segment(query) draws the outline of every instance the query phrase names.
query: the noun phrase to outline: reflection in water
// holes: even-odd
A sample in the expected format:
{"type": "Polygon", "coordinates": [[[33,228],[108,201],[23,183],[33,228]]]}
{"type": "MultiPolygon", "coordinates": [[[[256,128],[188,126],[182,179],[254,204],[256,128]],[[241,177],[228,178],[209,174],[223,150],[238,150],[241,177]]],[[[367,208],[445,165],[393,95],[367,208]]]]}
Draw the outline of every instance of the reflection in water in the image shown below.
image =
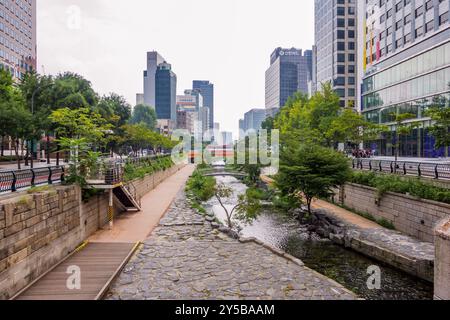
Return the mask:
{"type": "MultiPolygon", "coordinates": [[[[333,279],[366,299],[372,299],[407,300],[432,299],[433,295],[432,285],[355,252],[334,244],[330,241],[308,231],[306,227],[300,225],[294,218],[275,213],[266,212],[250,225],[241,225],[241,234],[246,237],[253,237],[282,250],[300,259],[309,267],[333,279]],[[367,268],[375,264],[382,269],[382,282],[380,290],[368,290],[366,283],[368,277],[367,268]]],[[[217,182],[226,184],[232,188],[234,192],[233,197],[225,201],[227,207],[231,209],[237,201],[238,195],[245,192],[246,186],[233,177],[217,177],[217,182]]],[[[208,209],[213,211],[221,222],[225,222],[226,216],[216,199],[211,199],[207,205],[208,209]]]]}

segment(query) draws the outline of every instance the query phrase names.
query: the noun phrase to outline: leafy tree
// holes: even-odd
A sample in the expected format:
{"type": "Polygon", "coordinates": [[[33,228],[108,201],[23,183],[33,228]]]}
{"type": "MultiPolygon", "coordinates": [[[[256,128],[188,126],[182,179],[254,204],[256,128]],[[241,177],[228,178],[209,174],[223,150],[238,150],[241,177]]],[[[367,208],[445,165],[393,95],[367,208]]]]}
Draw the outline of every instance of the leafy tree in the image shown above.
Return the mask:
{"type": "Polygon", "coordinates": [[[141,104],[134,107],[132,116],[130,122],[132,124],[137,124],[144,123],[147,127],[148,128],[154,130],[156,126],[157,121],[157,117],[156,112],[151,106],[141,104]]]}
{"type": "Polygon", "coordinates": [[[259,214],[261,209],[261,205],[259,199],[248,189],[246,193],[238,196],[238,200],[237,204],[230,209],[224,204],[224,199],[229,198],[233,196],[233,189],[223,184],[218,184],[214,190],[214,194],[220,205],[226,214],[228,227],[234,228],[233,219],[234,218],[245,223],[249,223],[255,219],[256,219],[259,214]]]}
{"type": "Polygon", "coordinates": [[[348,143],[354,147],[365,141],[376,139],[381,133],[387,131],[386,127],[366,121],[363,116],[359,114],[352,109],[346,108],[333,120],[326,134],[328,140],[334,144],[341,143],[348,143]]]}
{"type": "Polygon", "coordinates": [[[437,149],[445,147],[446,148],[450,146],[450,108],[449,101],[446,97],[442,96],[433,101],[433,105],[431,107],[427,112],[427,115],[430,116],[433,121],[433,124],[430,128],[430,132],[435,139],[435,148],[437,149]]]}
{"type": "Polygon", "coordinates": [[[108,136],[108,148],[111,152],[111,156],[114,151],[118,152],[121,144],[123,144],[123,138],[125,134],[124,125],[127,124],[130,119],[131,115],[131,106],[126,102],[125,98],[121,96],[114,93],[109,94],[111,95],[103,96],[96,107],[96,111],[111,125],[112,130],[112,134],[108,136]]]}
{"type": "Polygon", "coordinates": [[[54,85],[52,88],[52,96],[54,109],[67,108],[73,109],[82,108],[87,108],[93,111],[99,101],[98,96],[92,88],[92,84],[81,76],[70,72],[65,72],[65,73],[57,75],[54,81],[54,85]]]}
{"type": "Polygon", "coordinates": [[[291,98],[276,117],[274,121],[274,127],[280,130],[280,138],[282,143],[290,141],[300,141],[304,143],[313,143],[331,147],[333,143],[327,135],[327,133],[333,121],[338,117],[341,110],[339,103],[339,98],[328,83],[323,86],[322,90],[317,92],[314,96],[309,99],[306,95],[297,94],[294,98],[291,98]]]}
{"type": "Polygon", "coordinates": [[[107,132],[111,129],[111,125],[107,123],[105,119],[100,116],[100,114],[93,112],[86,108],[81,108],[72,110],[68,108],[64,108],[53,111],[50,117],[51,120],[56,127],[56,131],[59,137],[66,138],[77,138],[75,139],[84,138],[89,143],[97,145],[102,142],[107,132]]]}
{"type": "Polygon", "coordinates": [[[346,157],[339,153],[331,149],[311,144],[304,144],[294,143],[283,147],[280,160],[280,170],[275,179],[277,188],[281,191],[282,195],[290,200],[291,206],[297,206],[301,204],[303,196],[306,201],[308,212],[311,213],[311,203],[314,198],[327,197],[333,194],[333,188],[343,184],[349,179],[351,171],[346,157]]]}
{"type": "Polygon", "coordinates": [[[27,139],[32,135],[33,129],[32,117],[30,111],[26,108],[26,104],[20,91],[13,85],[13,81],[10,73],[0,69],[0,131],[3,136],[10,136],[14,142],[14,148],[17,160],[18,169],[21,169],[21,164],[20,160],[23,156],[24,144],[27,139]],[[22,150],[22,154],[19,156],[19,150],[22,150]]]}

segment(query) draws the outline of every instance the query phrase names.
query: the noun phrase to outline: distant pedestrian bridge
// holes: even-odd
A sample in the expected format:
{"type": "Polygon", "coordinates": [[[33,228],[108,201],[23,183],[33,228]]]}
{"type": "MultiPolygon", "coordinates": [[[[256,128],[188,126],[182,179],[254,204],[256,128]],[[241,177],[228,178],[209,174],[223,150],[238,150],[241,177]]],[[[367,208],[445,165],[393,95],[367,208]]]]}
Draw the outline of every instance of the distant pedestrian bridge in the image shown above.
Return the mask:
{"type": "Polygon", "coordinates": [[[205,176],[212,176],[210,177],[219,176],[225,176],[242,177],[246,177],[248,174],[243,171],[237,170],[232,168],[228,168],[224,166],[212,166],[214,167],[199,170],[200,173],[205,176]]]}

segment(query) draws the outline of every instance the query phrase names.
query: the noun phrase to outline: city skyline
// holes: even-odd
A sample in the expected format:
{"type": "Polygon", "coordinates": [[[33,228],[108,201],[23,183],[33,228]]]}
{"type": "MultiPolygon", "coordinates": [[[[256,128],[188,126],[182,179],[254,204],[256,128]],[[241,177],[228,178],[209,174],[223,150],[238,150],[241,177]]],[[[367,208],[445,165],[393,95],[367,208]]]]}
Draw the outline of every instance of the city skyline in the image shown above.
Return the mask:
{"type": "Polygon", "coordinates": [[[168,1],[163,4],[149,4],[145,1],[134,1],[132,7],[125,3],[100,0],[92,1],[79,1],[75,7],[71,1],[61,0],[42,0],[37,3],[38,27],[38,72],[48,74],[54,74],[68,70],[79,73],[92,82],[95,89],[104,94],[116,92],[124,96],[134,106],[137,93],[142,91],[142,71],[146,66],[146,52],[156,50],[171,63],[178,76],[178,94],[191,86],[194,79],[210,80],[215,86],[215,113],[223,129],[238,134],[238,118],[256,105],[264,106],[264,72],[270,66],[267,59],[276,47],[288,47],[311,48],[313,44],[313,0],[304,1],[282,0],[275,7],[271,1],[215,1],[213,5],[209,1],[198,0],[198,6],[202,8],[201,12],[189,4],[177,1],[168,1]],[[174,14],[171,27],[166,27],[162,17],[154,16],[147,25],[146,12],[159,12],[169,10],[174,14]],[[191,37],[184,36],[200,29],[208,41],[196,41],[194,47],[191,37]],[[258,17],[253,14],[254,6],[258,5],[258,17]],[[237,76],[239,72],[246,72],[247,77],[237,76]],[[307,25],[312,32],[302,32],[307,25]],[[293,10],[284,10],[287,6],[293,10]]]}

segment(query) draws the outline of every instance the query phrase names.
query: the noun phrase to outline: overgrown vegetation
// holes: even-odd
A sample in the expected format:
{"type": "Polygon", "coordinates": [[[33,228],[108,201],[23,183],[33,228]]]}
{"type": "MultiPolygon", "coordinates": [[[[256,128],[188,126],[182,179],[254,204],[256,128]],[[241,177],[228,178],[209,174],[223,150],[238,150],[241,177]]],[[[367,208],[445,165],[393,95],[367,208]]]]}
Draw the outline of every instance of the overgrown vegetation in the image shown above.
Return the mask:
{"type": "Polygon", "coordinates": [[[354,183],[371,187],[377,189],[378,198],[381,199],[386,192],[391,192],[403,194],[408,194],[423,199],[431,200],[450,204],[450,190],[432,185],[417,178],[408,178],[391,175],[378,174],[373,172],[353,172],[350,181],[354,183]]]}
{"type": "Polygon", "coordinates": [[[192,175],[188,180],[185,188],[186,194],[192,208],[196,210],[201,214],[205,214],[206,212],[201,203],[210,200],[214,195],[214,191],[216,184],[216,180],[212,177],[208,177],[204,176],[199,172],[199,168],[197,168],[192,175]]]}
{"type": "Polygon", "coordinates": [[[160,171],[166,170],[173,166],[174,164],[171,157],[160,157],[155,159],[145,158],[141,159],[140,164],[128,163],[126,164],[124,170],[124,181],[126,182],[131,181],[137,179],[143,179],[146,175],[154,173],[160,171]]]}

